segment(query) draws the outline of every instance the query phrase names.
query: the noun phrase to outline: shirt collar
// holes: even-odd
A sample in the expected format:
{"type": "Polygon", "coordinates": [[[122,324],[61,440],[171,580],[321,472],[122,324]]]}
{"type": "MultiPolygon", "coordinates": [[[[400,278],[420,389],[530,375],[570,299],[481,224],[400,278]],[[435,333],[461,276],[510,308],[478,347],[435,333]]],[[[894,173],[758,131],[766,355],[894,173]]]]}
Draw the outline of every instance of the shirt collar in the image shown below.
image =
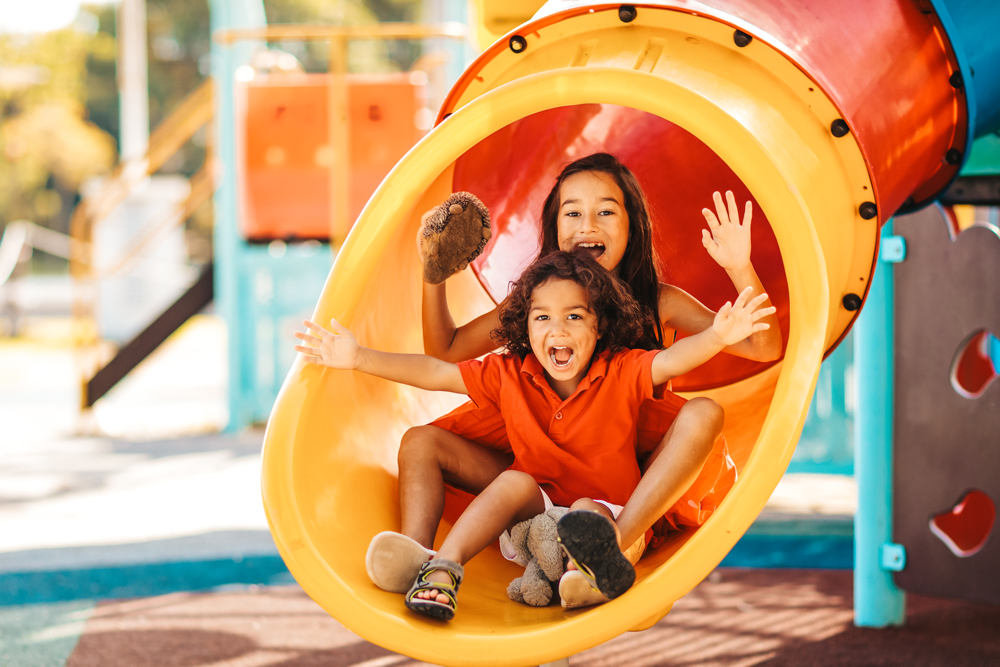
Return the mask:
{"type": "MultiPolygon", "coordinates": [[[[586,389],[596,380],[606,375],[610,351],[604,350],[593,358],[591,365],[587,373],[581,381],[577,388],[576,393],[586,389]]],[[[534,354],[529,352],[525,357],[519,371],[529,376],[540,386],[548,386],[543,367],[534,354]]]]}

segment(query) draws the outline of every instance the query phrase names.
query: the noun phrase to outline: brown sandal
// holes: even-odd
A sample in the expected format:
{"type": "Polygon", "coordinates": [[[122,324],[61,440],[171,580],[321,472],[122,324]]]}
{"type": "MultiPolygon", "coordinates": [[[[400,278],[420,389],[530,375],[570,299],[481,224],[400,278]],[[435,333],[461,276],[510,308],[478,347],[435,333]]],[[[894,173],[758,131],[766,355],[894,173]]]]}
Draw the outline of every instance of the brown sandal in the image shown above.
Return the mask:
{"type": "Polygon", "coordinates": [[[457,609],[457,592],[464,576],[464,568],[459,564],[453,561],[445,559],[431,559],[422,565],[415,581],[405,597],[405,604],[407,608],[421,614],[444,620],[451,620],[454,616],[457,609]],[[426,590],[435,590],[449,598],[449,603],[442,603],[434,599],[424,599],[415,597],[417,593],[426,590]],[[426,576],[435,571],[445,571],[450,575],[452,582],[447,583],[428,581],[426,576]]]}

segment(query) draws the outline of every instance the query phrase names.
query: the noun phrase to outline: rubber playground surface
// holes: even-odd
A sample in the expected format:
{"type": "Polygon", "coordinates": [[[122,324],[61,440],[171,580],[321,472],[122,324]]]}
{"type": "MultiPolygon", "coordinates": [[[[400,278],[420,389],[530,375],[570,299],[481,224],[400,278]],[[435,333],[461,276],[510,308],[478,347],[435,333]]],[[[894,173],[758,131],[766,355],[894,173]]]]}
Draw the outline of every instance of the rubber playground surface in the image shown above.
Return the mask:
{"type": "MultiPolygon", "coordinates": [[[[75,414],[71,349],[54,341],[0,343],[0,419],[5,424],[0,448],[0,667],[83,667],[389,666],[422,664],[359,639],[309,599],[294,582],[274,548],[260,504],[260,429],[232,435],[214,433],[225,420],[223,332],[216,319],[196,318],[97,407],[95,431],[85,436],[75,414]]],[[[1000,665],[1000,608],[910,595],[906,628],[861,630],[852,626],[852,483],[841,476],[788,476],[778,487],[763,515],[713,575],[676,604],[668,617],[644,632],[626,634],[571,658],[571,666],[663,665],[1000,665]]]]}
{"type": "MultiPolygon", "coordinates": [[[[894,665],[986,666],[1000,664],[1000,608],[910,595],[906,628],[862,629],[852,626],[850,570],[756,570],[722,569],[677,603],[665,619],[646,631],[626,634],[571,658],[573,667],[661,666],[894,665]]],[[[0,608],[0,632],[5,640],[0,655],[3,665],[89,667],[247,667],[264,665],[286,667],[394,667],[426,664],[389,652],[359,638],[321,610],[295,585],[197,593],[180,593],[137,599],[0,608]],[[12,626],[20,620],[23,632],[32,621],[36,626],[21,643],[11,637],[12,626]]]]}

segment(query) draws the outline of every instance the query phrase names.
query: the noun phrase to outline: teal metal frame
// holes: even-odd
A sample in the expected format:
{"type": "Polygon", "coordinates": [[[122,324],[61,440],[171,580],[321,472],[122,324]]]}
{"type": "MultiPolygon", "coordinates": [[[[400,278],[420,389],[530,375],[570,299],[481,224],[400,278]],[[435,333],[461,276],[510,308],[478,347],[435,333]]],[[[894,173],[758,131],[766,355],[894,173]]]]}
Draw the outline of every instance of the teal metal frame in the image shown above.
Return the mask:
{"type": "MultiPolygon", "coordinates": [[[[893,263],[903,260],[897,250],[890,261],[880,260],[874,272],[865,307],[855,326],[855,367],[857,406],[855,412],[855,474],[858,496],[854,535],[855,543],[854,597],[855,624],[862,627],[883,627],[903,624],[905,616],[905,593],[896,587],[891,572],[905,564],[905,553],[892,543],[893,487],[894,313],[893,263]]],[[[882,229],[883,245],[892,238],[893,221],[889,220],[882,229]]]]}

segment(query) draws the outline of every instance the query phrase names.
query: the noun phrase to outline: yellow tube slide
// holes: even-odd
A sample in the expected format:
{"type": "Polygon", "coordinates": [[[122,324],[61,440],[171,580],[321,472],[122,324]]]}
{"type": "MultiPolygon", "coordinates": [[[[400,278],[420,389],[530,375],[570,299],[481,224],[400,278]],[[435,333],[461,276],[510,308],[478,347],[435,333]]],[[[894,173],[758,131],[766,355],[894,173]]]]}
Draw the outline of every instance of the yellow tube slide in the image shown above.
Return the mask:
{"type": "MultiPolygon", "coordinates": [[[[856,145],[834,139],[827,128],[838,115],[833,105],[797,67],[768,46],[742,51],[733,42],[733,29],[709,18],[678,12],[642,12],[645,17],[615,38],[620,26],[616,8],[582,14],[531,33],[525,58],[498,57],[483,72],[479,90],[466,89],[454,112],[402,159],[372,197],[339,254],[313,316],[321,324],[335,318],[353,330],[362,344],[395,352],[422,352],[420,317],[421,282],[414,242],[420,215],[451,193],[457,160],[494,133],[536,113],[572,105],[609,104],[641,110],[677,124],[713,150],[747,187],[771,226],[783,262],[788,291],[789,323],[784,361],[755,375],[700,392],[718,399],[726,409],[726,430],[741,476],[721,506],[701,529],[680,533],[639,562],[637,584],[623,596],[603,606],[567,613],[558,607],[530,608],[506,600],[506,585],[521,573],[492,547],[469,563],[455,620],[445,625],[406,612],[400,596],[384,593],[369,582],[363,559],[372,535],[399,527],[396,456],[400,438],[408,427],[428,422],[459,403],[461,398],[411,389],[357,373],[331,370],[296,361],[280,393],[267,429],[263,462],[263,499],[275,541],[292,574],[308,593],[333,616],[366,639],[421,660],[444,665],[534,665],[568,656],[632,629],[645,628],[660,618],[722,560],[759,513],[787,466],[799,434],[824,351],[845,329],[853,314],[845,312],[840,299],[847,289],[863,294],[876,245],[877,221],[860,219],[857,205],[871,196],[871,183],[856,145]],[[602,34],[602,41],[570,67],[587,33],[602,34]],[[645,64],[650,44],[670,50],[670,58],[645,64]]],[[[466,321],[494,304],[469,270],[449,282],[449,298],[457,321],[466,321]]]]}

